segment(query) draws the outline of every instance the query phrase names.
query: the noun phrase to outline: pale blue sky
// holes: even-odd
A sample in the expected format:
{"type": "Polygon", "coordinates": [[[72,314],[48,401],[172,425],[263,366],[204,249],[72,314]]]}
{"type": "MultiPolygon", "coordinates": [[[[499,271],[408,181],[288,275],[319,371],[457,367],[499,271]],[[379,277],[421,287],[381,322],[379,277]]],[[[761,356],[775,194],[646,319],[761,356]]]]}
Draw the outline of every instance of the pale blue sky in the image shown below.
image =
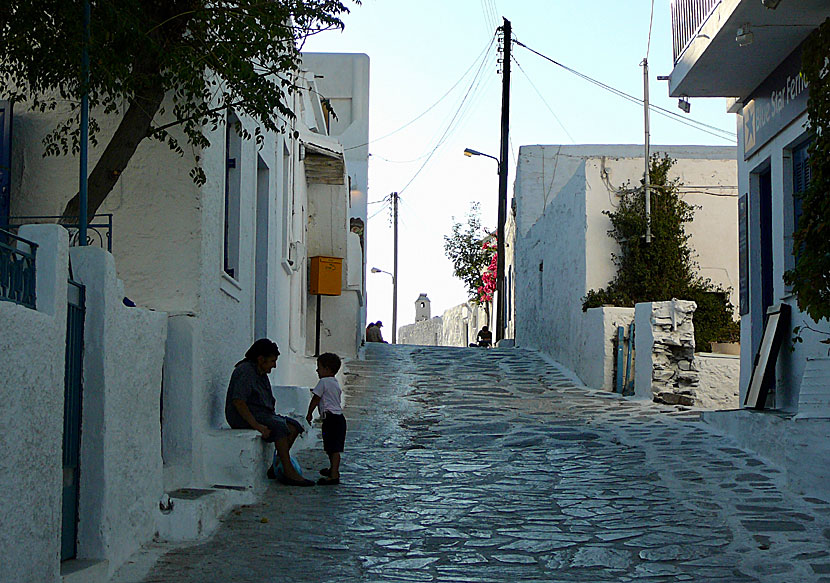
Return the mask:
{"type": "MultiPolygon", "coordinates": [[[[463,77],[462,81],[427,114],[404,130],[370,145],[369,199],[376,202],[395,190],[401,192],[399,258],[399,326],[414,321],[414,302],[422,291],[430,296],[434,316],[466,299],[465,291],[443,252],[443,236],[449,233],[454,217],[462,220],[472,201],[480,201],[485,226],[496,227],[497,174],[494,160],[463,157],[466,146],[498,157],[501,79],[496,70],[496,44],[490,49],[483,72],[444,141],[414,181],[407,185],[446,130],[472,83],[479,59],[504,16],[511,20],[515,39],[578,71],[641,99],[643,94],[642,60],[646,53],[651,0],[365,0],[345,18],[346,32],[322,34],[308,41],[304,50],[323,52],[363,52],[371,58],[370,139],[377,139],[409,122],[438,101],[463,77]]],[[[619,98],[517,46],[512,73],[511,136],[512,148],[508,199],[512,196],[515,155],[522,144],[643,144],[643,107],[619,98]],[[533,85],[540,91],[548,105],[543,102],[533,85]]],[[[656,0],[649,58],[652,103],[678,113],[677,100],[668,97],[667,84],[655,78],[672,72],[671,23],[668,0],[656,0]]],[[[652,144],[696,144],[729,145],[727,141],[652,114],[652,144]]],[[[388,212],[381,212],[368,222],[368,264],[392,272],[392,231],[388,212]]],[[[368,319],[385,321],[384,337],[391,338],[391,280],[383,274],[368,274],[368,319]]],[[[734,116],[726,113],[724,99],[692,100],[691,118],[734,132],[734,116]]],[[[376,203],[369,208],[370,216],[383,206],[376,203]]]]}

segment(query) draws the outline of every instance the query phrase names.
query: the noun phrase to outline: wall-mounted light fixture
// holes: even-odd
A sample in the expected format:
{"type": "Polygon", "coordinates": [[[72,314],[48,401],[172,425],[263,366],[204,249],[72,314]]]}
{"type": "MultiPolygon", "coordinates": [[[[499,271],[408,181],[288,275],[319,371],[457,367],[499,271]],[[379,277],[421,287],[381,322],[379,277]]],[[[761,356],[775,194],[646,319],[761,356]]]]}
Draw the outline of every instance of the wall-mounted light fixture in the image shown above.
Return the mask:
{"type": "Polygon", "coordinates": [[[754,35],[748,22],[738,28],[736,32],[736,42],[741,46],[747,46],[753,43],[754,39],[754,35]]]}
{"type": "Polygon", "coordinates": [[[777,8],[780,2],[780,0],[761,0],[762,5],[768,9],[772,9],[773,10],[777,8]]]}
{"type": "Polygon", "coordinates": [[[690,113],[691,105],[690,101],[689,101],[687,96],[681,96],[678,101],[678,108],[682,110],[686,114],[690,113]]]}

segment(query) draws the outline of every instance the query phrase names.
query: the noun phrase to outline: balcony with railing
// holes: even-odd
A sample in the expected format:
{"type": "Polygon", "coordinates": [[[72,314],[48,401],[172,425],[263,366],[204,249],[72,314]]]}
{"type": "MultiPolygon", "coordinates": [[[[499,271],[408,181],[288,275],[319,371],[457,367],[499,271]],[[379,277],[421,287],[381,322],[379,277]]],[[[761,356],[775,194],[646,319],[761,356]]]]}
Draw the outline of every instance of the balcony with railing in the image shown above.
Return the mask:
{"type": "MultiPolygon", "coordinates": [[[[13,232],[22,225],[27,224],[60,223],[69,233],[69,246],[80,246],[79,234],[79,224],[75,222],[64,222],[60,216],[32,215],[30,216],[11,216],[5,225],[0,224],[0,229],[6,229],[13,232]]],[[[86,245],[101,247],[112,253],[113,214],[96,214],[88,224],[86,245]]]]}
{"type": "Polygon", "coordinates": [[[675,64],[688,45],[696,36],[701,27],[711,14],[717,5],[721,3],[721,0],[672,0],[671,5],[672,34],[673,46],[673,59],[675,64]]]}
{"type": "Polygon", "coordinates": [[[830,13],[829,0],[807,0],[772,2],[763,3],[759,0],[671,0],[673,55],[674,67],[669,78],[669,94],[675,97],[731,97],[741,101],[749,96],[804,40],[830,13]]]}
{"type": "Polygon", "coordinates": [[[32,309],[36,309],[36,274],[35,263],[37,244],[22,238],[8,231],[0,229],[0,301],[10,301],[32,309]]]}

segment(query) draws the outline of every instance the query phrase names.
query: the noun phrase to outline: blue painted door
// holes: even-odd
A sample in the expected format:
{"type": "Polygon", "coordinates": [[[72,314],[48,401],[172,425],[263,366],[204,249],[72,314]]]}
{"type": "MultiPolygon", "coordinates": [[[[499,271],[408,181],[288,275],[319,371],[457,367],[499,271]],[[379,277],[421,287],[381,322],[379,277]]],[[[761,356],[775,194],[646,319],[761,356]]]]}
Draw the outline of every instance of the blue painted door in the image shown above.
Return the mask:
{"type": "Polygon", "coordinates": [[[76,557],[77,540],[80,442],[81,426],[83,351],[85,303],[85,287],[70,280],[68,284],[68,305],[66,339],[63,449],[63,481],[61,547],[61,561],[76,557]]]}
{"type": "Polygon", "coordinates": [[[0,101],[0,225],[7,225],[10,212],[10,177],[11,155],[12,108],[11,102],[5,101],[0,101]]]}

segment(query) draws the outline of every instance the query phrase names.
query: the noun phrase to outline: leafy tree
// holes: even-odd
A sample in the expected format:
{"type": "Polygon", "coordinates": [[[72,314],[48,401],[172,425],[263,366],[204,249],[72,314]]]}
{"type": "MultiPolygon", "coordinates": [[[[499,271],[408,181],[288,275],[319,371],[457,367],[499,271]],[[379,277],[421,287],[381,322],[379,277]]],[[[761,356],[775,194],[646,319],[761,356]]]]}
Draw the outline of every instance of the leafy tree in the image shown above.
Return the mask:
{"type": "Polygon", "coordinates": [[[452,234],[444,237],[444,246],[445,254],[453,264],[454,270],[453,275],[462,280],[467,288],[469,299],[473,301],[481,301],[481,290],[485,288],[485,283],[482,277],[491,261],[491,257],[495,252],[495,245],[491,242],[485,240],[488,235],[487,231],[482,227],[480,217],[480,206],[477,202],[472,204],[467,216],[466,225],[456,221],[452,227],[452,234]]]}
{"type": "MultiPolygon", "coordinates": [[[[183,156],[185,146],[192,148],[197,165],[190,174],[198,185],[206,179],[199,165],[199,150],[210,145],[204,131],[223,124],[227,107],[254,119],[265,130],[279,131],[277,115],[291,116],[283,98],[292,88],[289,72],[295,70],[300,59],[296,46],[311,34],[344,27],[340,17],[349,10],[340,0],[91,0],[89,103],[93,115],[120,115],[120,122],[89,177],[89,216],[94,215],[116,183],[140,143],[147,138],[166,142],[172,150],[183,156]],[[182,144],[167,130],[179,125],[188,144],[182,144]],[[171,123],[159,124],[158,119],[163,113],[173,118],[171,123]],[[163,110],[164,96],[170,96],[170,111],[163,110]]],[[[85,87],[81,74],[83,0],[5,0],[0,7],[0,90],[8,99],[25,102],[35,111],[55,110],[69,101],[71,111],[44,140],[45,155],[62,155],[79,152],[79,101],[85,87]]],[[[96,145],[101,122],[90,117],[90,142],[96,145]]],[[[78,217],[78,195],[68,203],[63,215],[78,217]]]]}
{"type": "Polygon", "coordinates": [[[809,124],[815,135],[809,150],[810,157],[811,183],[801,195],[802,214],[793,240],[796,263],[793,269],[785,273],[784,278],[796,294],[799,309],[808,314],[816,322],[822,319],[830,319],[830,74],[827,74],[830,54],[830,17],[808,38],[802,57],[802,72],[809,84],[808,116],[809,124]]]}
{"type": "Polygon", "coordinates": [[[604,289],[589,291],[583,301],[583,310],[608,304],[629,307],[641,302],[665,301],[674,298],[693,300],[698,306],[695,315],[695,339],[698,350],[709,350],[711,341],[730,341],[739,338],[739,326],[732,319],[733,307],[728,298],[728,291],[697,275],[697,266],[688,243],[690,235],[685,232],[684,224],[693,221],[695,208],[679,197],[679,179],[669,179],[668,174],[676,161],[669,157],[655,154],[650,161],[652,242],[646,243],[645,193],[643,187],[622,189],[619,207],[614,212],[604,211],[611,218],[612,228],[608,233],[620,244],[620,253],[611,255],[618,271],[610,284],[604,289]]]}

